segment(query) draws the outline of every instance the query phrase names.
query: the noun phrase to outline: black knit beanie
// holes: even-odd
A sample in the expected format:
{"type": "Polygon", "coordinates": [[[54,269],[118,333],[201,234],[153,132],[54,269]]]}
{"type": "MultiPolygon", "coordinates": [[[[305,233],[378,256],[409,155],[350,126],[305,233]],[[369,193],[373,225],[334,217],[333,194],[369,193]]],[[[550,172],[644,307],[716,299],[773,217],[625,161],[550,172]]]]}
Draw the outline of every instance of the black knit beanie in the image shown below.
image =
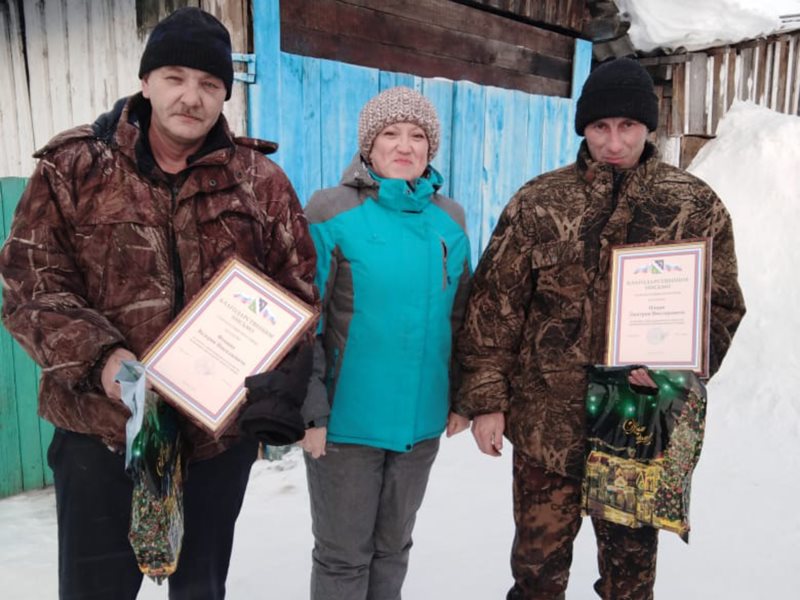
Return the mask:
{"type": "Polygon", "coordinates": [[[224,25],[212,15],[195,7],[184,7],[173,12],[158,23],[149,36],[141,61],[138,75],[140,79],[152,70],[165,66],[182,66],[201,70],[221,79],[226,87],[226,100],[230,99],[233,79],[233,70],[230,35],[224,25]]]}
{"type": "Polygon", "coordinates": [[[577,105],[575,120],[575,131],[582,136],[587,125],[597,120],[605,118],[622,117],[630,118],[646,125],[649,131],[654,131],[658,124],[658,100],[654,90],[653,81],[648,72],[635,60],[628,58],[619,58],[600,64],[587,78],[577,105]]]}

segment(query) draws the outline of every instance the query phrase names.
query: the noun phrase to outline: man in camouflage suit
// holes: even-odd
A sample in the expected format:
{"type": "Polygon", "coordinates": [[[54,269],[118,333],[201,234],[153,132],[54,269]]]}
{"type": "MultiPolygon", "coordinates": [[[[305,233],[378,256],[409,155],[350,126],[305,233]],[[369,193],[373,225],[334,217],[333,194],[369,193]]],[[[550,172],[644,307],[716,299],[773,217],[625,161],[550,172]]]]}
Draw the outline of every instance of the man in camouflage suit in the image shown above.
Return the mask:
{"type": "MultiPolygon", "coordinates": [[[[586,81],[576,110],[576,131],[585,138],[575,163],[534,179],[523,186],[506,207],[476,271],[458,351],[464,378],[454,409],[473,418],[473,433],[480,450],[487,454],[499,456],[504,433],[513,444],[515,536],[511,562],[515,581],[508,600],[563,599],[567,584],[574,540],[580,526],[581,483],[586,449],[584,397],[588,383],[584,365],[603,363],[609,281],[610,250],[613,245],[709,237],[713,239],[710,339],[710,372],[717,371],[746,308],[737,280],[732,224],[724,206],[708,185],[686,172],[661,162],[646,135],[657,127],[658,105],[650,76],[635,60],[618,59],[599,66],[586,81]]],[[[594,588],[604,600],[652,599],[658,534],[653,528],[634,529],[595,519],[600,577],[594,588]]],[[[635,370],[632,383],[651,384],[647,370],[635,370]]]]}
{"type": "MultiPolygon", "coordinates": [[[[262,154],[275,146],[267,142],[233,137],[221,113],[224,101],[230,98],[233,78],[229,32],[216,18],[196,8],[184,8],[161,21],[150,35],[139,66],[142,92],[122,100],[96,122],[61,133],[36,155],[41,158],[20,202],[11,230],[0,255],[4,325],[42,367],[39,413],[57,427],[47,458],[54,472],[58,516],[60,597],[132,599],[137,595],[142,579],[128,539],[132,486],[124,468],[125,424],[130,414],[121,401],[116,377],[121,361],[141,356],[184,306],[230,257],[238,256],[305,301],[313,305],[315,253],[301,207],[285,174],[262,154]]],[[[257,447],[256,439],[242,437],[235,423],[217,440],[187,421],[181,425],[190,449],[184,491],[185,534],[177,572],[169,578],[170,599],[223,599],[234,530],[257,447]]]]}

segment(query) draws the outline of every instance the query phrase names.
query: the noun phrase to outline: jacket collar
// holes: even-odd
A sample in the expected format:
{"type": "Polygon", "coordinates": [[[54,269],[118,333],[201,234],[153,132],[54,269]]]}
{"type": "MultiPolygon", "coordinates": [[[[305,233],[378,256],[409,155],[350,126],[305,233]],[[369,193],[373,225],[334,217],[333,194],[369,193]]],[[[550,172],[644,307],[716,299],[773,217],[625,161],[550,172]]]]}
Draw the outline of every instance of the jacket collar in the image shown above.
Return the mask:
{"type": "Polygon", "coordinates": [[[369,196],[386,208],[403,212],[421,212],[430,202],[433,195],[442,187],[443,181],[441,174],[429,165],[424,176],[418,180],[418,186],[413,190],[405,181],[393,179],[385,179],[374,176],[358,152],[350,164],[345,170],[340,181],[341,185],[355,188],[369,196]]]}
{"type": "Polygon", "coordinates": [[[586,141],[584,139],[580,146],[576,163],[579,176],[589,184],[604,182],[613,182],[615,178],[619,181],[629,181],[633,176],[647,181],[653,176],[660,161],[659,153],[656,146],[647,140],[638,165],[632,168],[622,170],[608,164],[595,161],[590,155],[586,141]]]}
{"type": "MultiPolygon", "coordinates": [[[[134,162],[140,172],[151,177],[159,173],[145,133],[148,129],[152,111],[150,102],[139,93],[117,101],[112,109],[98,118],[92,126],[95,135],[115,147],[134,162]]],[[[207,136],[201,149],[187,160],[189,168],[199,165],[224,165],[231,161],[235,153],[234,141],[224,116],[220,115],[219,119],[207,136]]]]}

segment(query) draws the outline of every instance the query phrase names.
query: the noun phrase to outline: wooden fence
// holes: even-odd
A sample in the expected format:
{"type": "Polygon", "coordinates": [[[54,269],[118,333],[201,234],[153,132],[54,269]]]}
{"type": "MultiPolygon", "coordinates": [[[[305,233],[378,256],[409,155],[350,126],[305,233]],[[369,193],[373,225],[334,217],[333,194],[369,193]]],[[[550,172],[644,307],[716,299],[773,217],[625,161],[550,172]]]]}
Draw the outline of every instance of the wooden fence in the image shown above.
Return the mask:
{"type": "MultiPolygon", "coordinates": [[[[37,417],[37,400],[39,369],[27,355],[13,340],[4,328],[0,326],[0,498],[25,490],[40,488],[52,481],[52,473],[46,465],[46,451],[52,436],[53,426],[37,417]]],[[[7,236],[14,210],[25,185],[25,180],[20,178],[0,178],[0,229],[3,241],[7,236]]]]}
{"type": "Polygon", "coordinates": [[[656,73],[656,81],[663,80],[658,90],[660,94],[662,122],[658,131],[659,144],[663,149],[670,146],[670,139],[681,141],[667,152],[678,153],[664,158],[685,167],[705,140],[715,135],[719,121],[735,100],[750,101],[778,112],[796,115],[800,114],[800,32],[792,32],[752,41],[685,54],[641,59],[641,63],[656,73]]]}

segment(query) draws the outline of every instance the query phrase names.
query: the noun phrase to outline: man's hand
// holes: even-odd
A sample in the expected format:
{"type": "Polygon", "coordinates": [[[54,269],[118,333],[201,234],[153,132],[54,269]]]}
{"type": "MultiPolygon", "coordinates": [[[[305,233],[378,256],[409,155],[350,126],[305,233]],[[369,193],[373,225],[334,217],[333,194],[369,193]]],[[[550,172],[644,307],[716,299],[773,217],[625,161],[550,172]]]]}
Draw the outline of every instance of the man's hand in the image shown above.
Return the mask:
{"type": "Polygon", "coordinates": [[[121,400],[121,389],[119,384],[115,378],[120,369],[122,362],[128,360],[136,361],[137,357],[127,349],[121,347],[115,349],[108,357],[101,373],[101,382],[104,392],[110,399],[121,400]]]}
{"type": "Polygon", "coordinates": [[[327,427],[313,427],[306,430],[303,438],[298,444],[304,451],[309,453],[314,460],[326,454],[325,450],[327,433],[327,427]]]}
{"type": "Polygon", "coordinates": [[[456,435],[469,428],[470,422],[468,418],[451,411],[448,417],[446,431],[446,435],[448,438],[456,435]]]}
{"type": "Polygon", "coordinates": [[[480,450],[484,453],[490,456],[500,456],[503,445],[503,436],[505,421],[503,412],[496,412],[477,416],[473,419],[472,430],[473,435],[480,450]]]}
{"type": "Polygon", "coordinates": [[[643,368],[632,369],[629,375],[628,380],[631,385],[642,388],[658,388],[657,384],[651,378],[647,369],[643,368]]]}

